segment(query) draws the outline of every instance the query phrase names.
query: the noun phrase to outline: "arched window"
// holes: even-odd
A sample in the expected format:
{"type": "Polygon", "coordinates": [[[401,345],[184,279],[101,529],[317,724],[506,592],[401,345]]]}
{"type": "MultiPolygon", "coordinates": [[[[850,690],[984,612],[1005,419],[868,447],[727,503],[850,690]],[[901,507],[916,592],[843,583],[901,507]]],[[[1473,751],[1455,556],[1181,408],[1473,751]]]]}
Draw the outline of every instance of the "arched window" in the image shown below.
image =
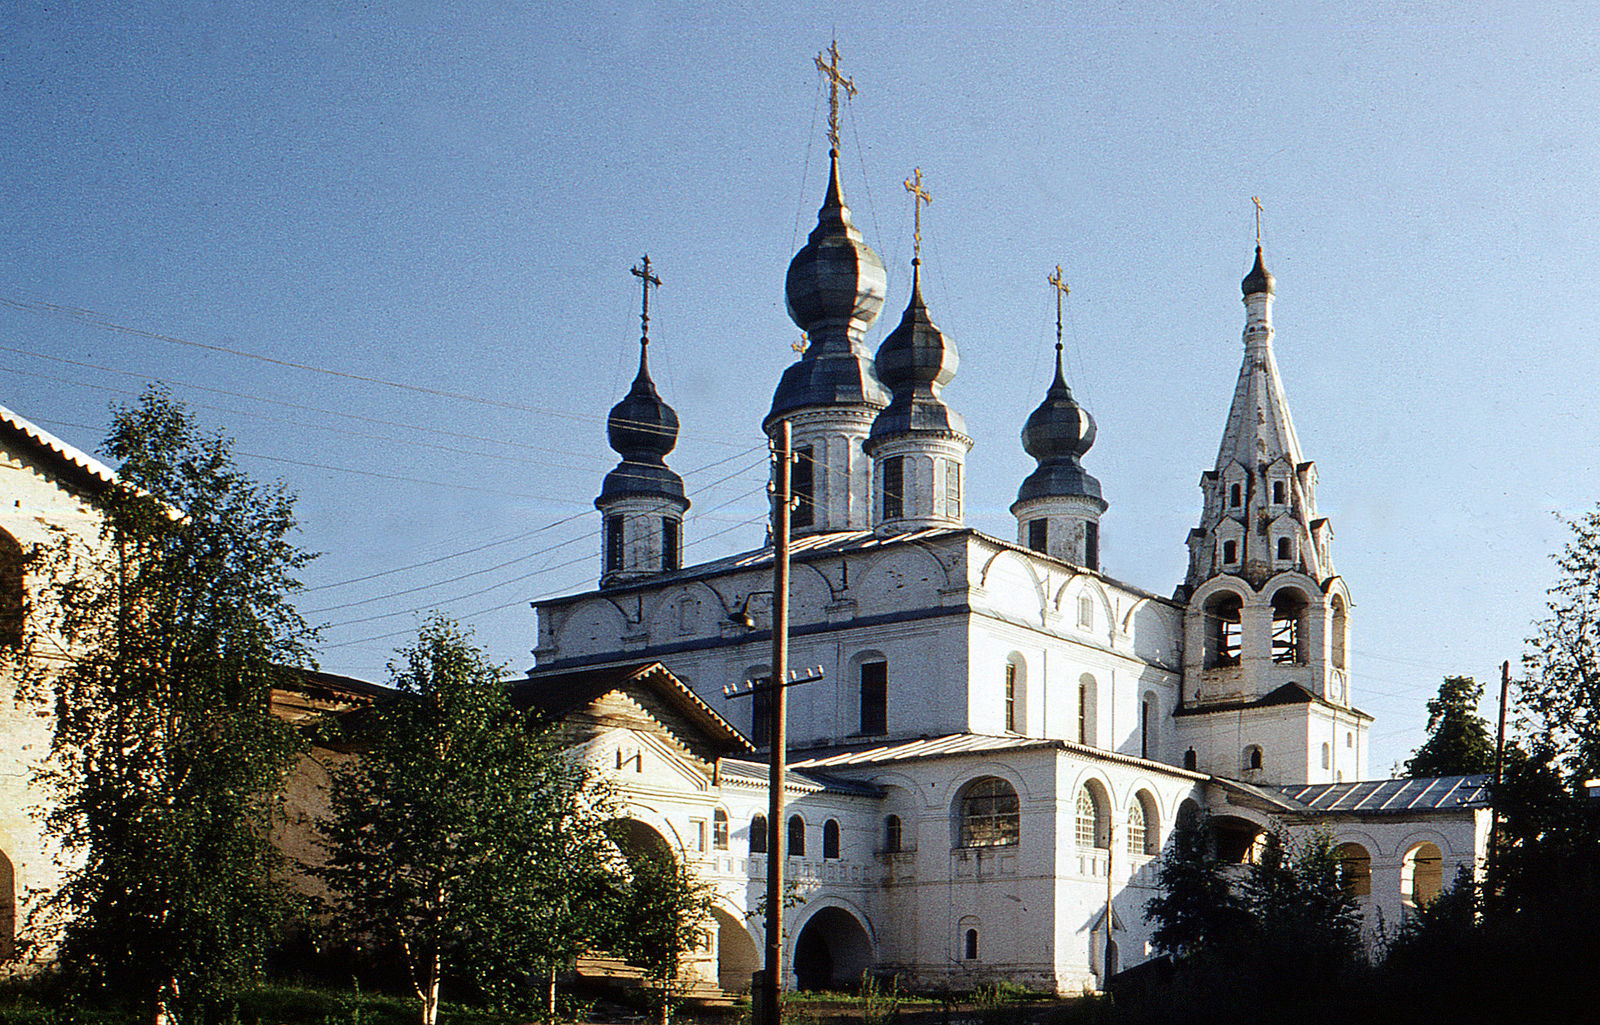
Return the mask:
{"type": "Polygon", "coordinates": [[[1019,667],[1016,660],[1011,659],[1006,662],[1004,673],[1004,727],[1007,732],[1020,733],[1018,711],[1018,685],[1019,667]]]}
{"type": "Polygon", "coordinates": [[[1292,588],[1283,588],[1276,592],[1272,599],[1272,660],[1275,664],[1302,665],[1306,664],[1308,632],[1306,628],[1307,602],[1303,594],[1292,588]]]}
{"type": "Polygon", "coordinates": [[[727,850],[729,846],[729,817],[725,810],[718,808],[713,811],[713,847],[717,850],[727,850]]]}
{"type": "Polygon", "coordinates": [[[1216,668],[1239,665],[1242,636],[1241,614],[1242,602],[1238,594],[1231,591],[1223,591],[1209,598],[1204,607],[1204,629],[1205,635],[1204,662],[1205,668],[1216,668]]]}
{"type": "Polygon", "coordinates": [[[21,544],[9,533],[0,528],[0,647],[20,648],[23,642],[25,623],[25,602],[24,555],[21,544]]]}
{"type": "Polygon", "coordinates": [[[884,735],[887,731],[887,662],[882,660],[862,662],[859,668],[860,696],[860,732],[864,735],[884,735]]]}
{"type": "Polygon", "coordinates": [[[1440,848],[1432,842],[1423,842],[1410,848],[1404,856],[1402,863],[1401,888],[1404,907],[1409,912],[1425,906],[1439,896],[1443,885],[1443,861],[1440,848]]]}
{"type": "Polygon", "coordinates": [[[841,858],[840,826],[837,820],[829,819],[824,823],[823,836],[823,859],[828,860],[837,860],[841,858]]]}
{"type": "Polygon", "coordinates": [[[965,931],[964,944],[964,958],[967,960],[974,960],[978,959],[978,933],[976,929],[969,929],[965,931]]]}
{"type": "Polygon", "coordinates": [[[1091,674],[1085,673],[1080,677],[1079,694],[1079,705],[1078,742],[1091,747],[1096,743],[1097,703],[1097,682],[1091,674]]]}
{"type": "Polygon", "coordinates": [[[890,814],[884,819],[885,833],[885,841],[884,848],[886,853],[900,853],[903,849],[903,833],[902,821],[898,815],[890,814]]]}
{"type": "Polygon", "coordinates": [[[1157,723],[1159,699],[1153,692],[1144,697],[1140,707],[1140,755],[1145,758],[1156,759],[1158,750],[1157,723]]]}
{"type": "Polygon", "coordinates": [[[1236,564],[1238,560],[1238,554],[1237,541],[1233,540],[1225,540],[1223,543],[1223,562],[1228,565],[1236,564]]]}
{"type": "Polygon", "coordinates": [[[995,777],[985,777],[968,784],[959,799],[959,840],[962,847],[980,847],[1013,845],[1019,842],[1020,830],[1020,803],[1015,789],[1006,781],[995,777]]]}
{"type": "Polygon", "coordinates": [[[767,820],[764,815],[756,814],[751,821],[749,839],[750,854],[765,854],[768,850],[768,827],[767,820]]]}
{"type": "Polygon", "coordinates": [[[1285,536],[1278,538],[1277,545],[1277,559],[1281,561],[1287,561],[1292,559],[1292,538],[1285,536]]]}
{"type": "Polygon", "coordinates": [[[1245,748],[1242,760],[1243,767],[1246,771],[1259,770],[1263,768],[1263,751],[1258,745],[1250,745],[1245,748]]]}
{"type": "Polygon", "coordinates": [[[1186,750],[1183,760],[1183,766],[1186,770],[1195,771],[1197,768],[1197,754],[1194,748],[1191,747],[1186,750]]]}
{"type": "Polygon", "coordinates": [[[1331,660],[1335,669],[1345,669],[1347,637],[1347,610],[1342,596],[1336,595],[1332,598],[1331,649],[1331,660]]]}
{"type": "Polygon", "coordinates": [[[1272,483],[1273,504],[1280,505],[1286,504],[1286,482],[1279,480],[1272,483]]]}
{"type": "Polygon", "coordinates": [[[1331,745],[1324,741],[1321,745],[1321,766],[1324,770],[1331,768],[1331,745]]]}
{"type": "Polygon", "coordinates": [[[1338,861],[1340,885],[1345,895],[1352,897],[1362,897],[1369,896],[1371,892],[1371,856],[1362,845],[1354,843],[1344,843],[1335,847],[1334,854],[1338,861]]]}
{"type": "Polygon", "coordinates": [[[805,824],[800,815],[793,815],[788,821],[788,832],[787,853],[789,857],[803,857],[805,853],[805,824]]]}
{"type": "Polygon", "coordinates": [[[1239,508],[1242,504],[1242,485],[1238,483],[1232,483],[1229,489],[1229,505],[1233,508],[1239,508]]]}
{"type": "Polygon", "coordinates": [[[1147,791],[1140,789],[1129,809],[1129,827],[1128,850],[1132,853],[1150,855],[1159,854],[1160,834],[1160,825],[1159,814],[1153,796],[1147,791]],[[1138,828],[1134,829],[1136,820],[1138,828]]]}
{"type": "Polygon", "coordinates": [[[1136,800],[1128,807],[1127,824],[1127,848],[1130,853],[1143,854],[1146,843],[1146,825],[1143,808],[1140,802],[1136,800]]]}
{"type": "Polygon", "coordinates": [[[1076,815],[1075,830],[1077,845],[1086,848],[1100,848],[1109,849],[1109,818],[1100,797],[1087,785],[1080,789],[1076,804],[1076,815]]]}

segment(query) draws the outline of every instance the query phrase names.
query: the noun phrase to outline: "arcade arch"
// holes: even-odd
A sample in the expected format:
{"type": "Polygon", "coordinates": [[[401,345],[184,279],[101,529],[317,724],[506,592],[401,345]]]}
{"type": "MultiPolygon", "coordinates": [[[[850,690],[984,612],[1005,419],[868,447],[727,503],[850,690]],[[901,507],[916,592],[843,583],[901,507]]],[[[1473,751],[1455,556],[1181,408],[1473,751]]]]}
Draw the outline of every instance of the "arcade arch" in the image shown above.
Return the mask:
{"type": "Polygon", "coordinates": [[[797,990],[843,989],[856,984],[873,963],[873,946],[866,928],[853,914],[841,907],[830,905],[821,908],[808,918],[796,937],[792,961],[797,990]]]}

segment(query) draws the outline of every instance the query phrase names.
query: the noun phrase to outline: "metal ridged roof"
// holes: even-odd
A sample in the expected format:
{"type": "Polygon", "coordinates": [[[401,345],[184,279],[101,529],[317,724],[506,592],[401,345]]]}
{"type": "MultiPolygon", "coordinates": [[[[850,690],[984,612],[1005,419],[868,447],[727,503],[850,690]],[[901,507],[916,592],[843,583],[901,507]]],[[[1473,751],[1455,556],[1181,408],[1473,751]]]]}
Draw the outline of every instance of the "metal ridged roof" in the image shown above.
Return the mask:
{"type": "Polygon", "coordinates": [[[797,768],[824,768],[874,764],[911,759],[999,751],[1010,751],[1036,747],[1059,746],[1058,742],[1036,738],[963,734],[883,745],[793,762],[797,768]]]}
{"type": "MultiPolygon", "coordinates": [[[[873,797],[882,796],[882,789],[871,784],[829,776],[825,774],[791,770],[786,773],[786,789],[808,792],[826,791],[873,797]]],[[[767,764],[736,759],[726,758],[720,761],[720,775],[724,781],[736,781],[764,787],[768,784],[770,768],[767,764]]]]}
{"type": "Polygon", "coordinates": [[[0,422],[42,448],[53,457],[64,460],[71,466],[88,477],[92,483],[103,484],[115,483],[116,472],[103,463],[41,428],[4,406],[0,406],[0,422]]]}
{"type": "Polygon", "coordinates": [[[1323,812],[1400,813],[1417,810],[1488,807],[1490,800],[1488,785],[1491,777],[1485,775],[1433,778],[1385,780],[1348,783],[1320,784],[1270,788],[1314,811],[1323,812]]]}

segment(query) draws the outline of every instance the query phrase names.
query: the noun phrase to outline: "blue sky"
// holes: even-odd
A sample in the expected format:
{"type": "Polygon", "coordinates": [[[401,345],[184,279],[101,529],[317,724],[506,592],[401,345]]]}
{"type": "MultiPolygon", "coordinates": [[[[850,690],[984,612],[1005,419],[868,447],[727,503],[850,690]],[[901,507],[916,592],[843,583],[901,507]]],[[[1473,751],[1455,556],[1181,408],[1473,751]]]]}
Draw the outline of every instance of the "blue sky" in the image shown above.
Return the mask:
{"type": "Polygon", "coordinates": [[[969,523],[1011,537],[1008,507],[1030,466],[1016,433],[1047,385],[1055,309],[1045,275],[1059,262],[1072,286],[1067,313],[1068,377],[1100,426],[1086,465],[1105,485],[1104,563],[1113,576],[1164,594],[1178,584],[1241,356],[1239,287],[1253,246],[1252,194],[1262,197],[1267,258],[1278,282],[1277,355],[1306,456],[1317,461],[1336,565],[1354,593],[1353,696],[1376,716],[1370,768],[1380,774],[1421,741],[1424,703],[1447,672],[1492,681],[1539,617],[1565,515],[1594,506],[1600,427],[1589,406],[1600,371],[1594,168],[1600,165],[1599,29],[1580,5],[1386,4],[990,4],[977,16],[915,4],[117,4],[56,7],[14,3],[1,24],[0,401],[86,449],[104,433],[108,406],[158,379],[231,434],[251,471],[297,489],[312,564],[302,605],[325,629],[324,668],[374,679],[425,608],[451,610],[512,668],[531,665],[532,598],[591,586],[599,570],[593,497],[611,464],[602,419],[632,378],[639,297],[627,269],[647,250],[665,282],[652,305],[655,377],[685,425],[672,465],[689,479],[691,561],[759,545],[764,511],[761,418],[797,333],[783,310],[783,269],[813,222],[825,174],[824,101],[811,58],[834,34],[859,93],[843,119],[845,191],[858,223],[889,266],[890,300],[869,339],[874,348],[907,300],[912,212],[900,182],[919,165],[935,198],[924,219],[926,299],[963,359],[947,395],[973,430],[969,523]]]}

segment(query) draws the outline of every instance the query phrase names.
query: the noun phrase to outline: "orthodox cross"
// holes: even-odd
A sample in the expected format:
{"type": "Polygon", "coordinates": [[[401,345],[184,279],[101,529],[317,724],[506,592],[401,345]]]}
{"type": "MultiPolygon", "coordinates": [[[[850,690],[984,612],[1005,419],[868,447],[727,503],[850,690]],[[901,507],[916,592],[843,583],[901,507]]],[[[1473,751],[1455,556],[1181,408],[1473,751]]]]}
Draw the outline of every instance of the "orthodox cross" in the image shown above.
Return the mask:
{"type": "Polygon", "coordinates": [[[1261,215],[1263,211],[1263,206],[1258,197],[1252,195],[1251,200],[1255,210],[1256,243],[1258,247],[1261,245],[1261,215]]]}
{"type": "Polygon", "coordinates": [[[838,127],[839,99],[839,90],[843,89],[848,99],[854,97],[857,91],[852,80],[841,75],[839,71],[839,54],[836,39],[831,42],[830,49],[820,52],[815,59],[816,67],[829,82],[829,125],[828,134],[832,149],[837,152],[840,147],[838,127]],[[824,54],[830,55],[830,62],[823,61],[824,54]]]}
{"type": "Polygon", "coordinates": [[[924,189],[921,171],[919,167],[914,169],[913,176],[905,180],[904,187],[914,198],[914,256],[920,261],[920,209],[923,204],[931,204],[931,195],[924,189]]]}
{"type": "Polygon", "coordinates": [[[652,285],[659,287],[661,281],[659,277],[652,273],[650,261],[647,254],[642,257],[641,265],[630,269],[631,274],[641,279],[642,297],[641,322],[642,333],[641,344],[648,347],[648,329],[649,317],[648,313],[650,289],[652,285]]]}
{"type": "Polygon", "coordinates": [[[1059,263],[1055,268],[1054,273],[1047,278],[1048,283],[1052,286],[1056,294],[1056,346],[1058,353],[1062,347],[1062,301],[1065,296],[1070,293],[1070,288],[1065,281],[1059,263]]]}
{"type": "Polygon", "coordinates": [[[808,346],[808,336],[806,332],[802,331],[797,341],[791,343],[791,348],[798,354],[803,356],[808,346]]]}

